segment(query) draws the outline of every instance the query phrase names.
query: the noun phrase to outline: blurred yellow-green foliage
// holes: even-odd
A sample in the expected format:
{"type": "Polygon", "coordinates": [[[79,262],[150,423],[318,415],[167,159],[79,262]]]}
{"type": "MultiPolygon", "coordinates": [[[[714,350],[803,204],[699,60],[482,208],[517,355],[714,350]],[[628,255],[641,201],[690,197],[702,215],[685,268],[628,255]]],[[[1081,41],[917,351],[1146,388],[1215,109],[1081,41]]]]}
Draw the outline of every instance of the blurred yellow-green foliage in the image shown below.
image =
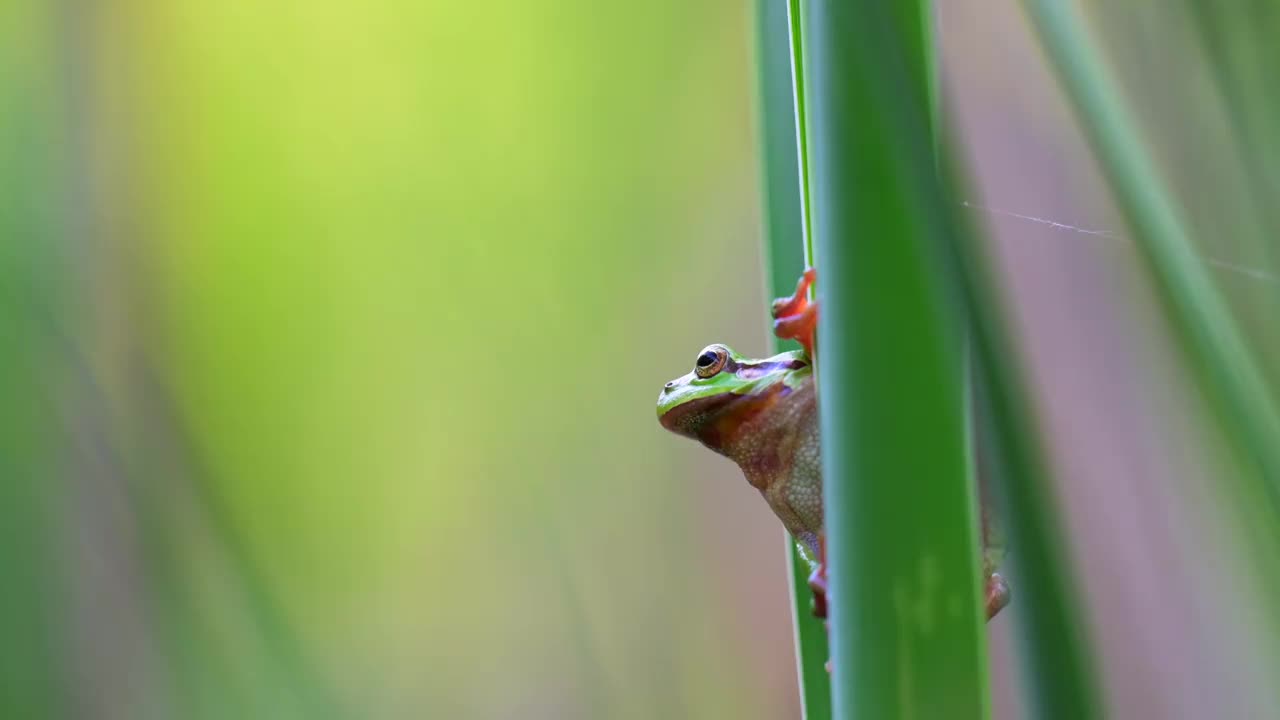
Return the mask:
{"type": "Polygon", "coordinates": [[[780,575],[784,554],[774,522],[738,485],[732,469],[662,435],[651,410],[661,383],[686,367],[714,327],[744,349],[763,349],[748,8],[732,3],[550,4],[177,2],[71,5],[19,0],[0,9],[0,84],[5,276],[3,385],[23,399],[6,403],[6,439],[28,452],[4,457],[15,499],[3,511],[11,539],[40,539],[44,553],[6,552],[7,626],[28,634],[4,643],[3,717],[72,714],[95,717],[781,717],[795,704],[786,587],[757,580],[780,575]]]}

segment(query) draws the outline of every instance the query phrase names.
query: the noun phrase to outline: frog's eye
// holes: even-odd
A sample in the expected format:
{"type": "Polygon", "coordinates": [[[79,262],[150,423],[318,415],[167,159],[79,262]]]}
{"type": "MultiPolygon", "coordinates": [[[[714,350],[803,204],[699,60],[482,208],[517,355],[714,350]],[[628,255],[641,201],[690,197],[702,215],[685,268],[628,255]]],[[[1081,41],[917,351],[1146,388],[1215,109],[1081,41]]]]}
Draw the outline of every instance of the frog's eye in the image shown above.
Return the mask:
{"type": "Polygon", "coordinates": [[[724,346],[713,345],[704,349],[697,358],[695,365],[695,374],[701,378],[709,378],[720,372],[725,366],[729,359],[729,352],[724,346]]]}

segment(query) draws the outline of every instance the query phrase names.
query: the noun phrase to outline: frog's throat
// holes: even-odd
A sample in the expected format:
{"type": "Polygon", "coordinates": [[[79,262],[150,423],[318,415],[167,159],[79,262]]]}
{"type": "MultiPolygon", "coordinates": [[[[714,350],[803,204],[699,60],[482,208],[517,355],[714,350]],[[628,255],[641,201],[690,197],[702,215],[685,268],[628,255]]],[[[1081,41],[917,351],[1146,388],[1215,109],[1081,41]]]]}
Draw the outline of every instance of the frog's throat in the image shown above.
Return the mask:
{"type": "Polygon", "coordinates": [[[782,399],[795,390],[788,383],[778,382],[752,394],[725,393],[687,401],[663,414],[660,419],[662,425],[675,433],[698,440],[710,449],[724,455],[732,456],[732,448],[743,432],[762,413],[766,412],[782,399]]]}

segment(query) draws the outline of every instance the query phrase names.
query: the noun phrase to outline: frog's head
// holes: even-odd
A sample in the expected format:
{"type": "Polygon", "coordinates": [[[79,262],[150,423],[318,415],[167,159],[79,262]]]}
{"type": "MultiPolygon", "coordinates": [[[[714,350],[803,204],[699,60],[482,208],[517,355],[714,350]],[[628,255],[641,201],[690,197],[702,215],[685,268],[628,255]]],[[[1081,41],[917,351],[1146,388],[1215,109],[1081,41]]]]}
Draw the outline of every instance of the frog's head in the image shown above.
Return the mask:
{"type": "Polygon", "coordinates": [[[770,408],[811,376],[811,366],[803,351],[786,352],[761,360],[746,359],[721,343],[706,346],[697,356],[693,371],[666,384],[658,399],[657,414],[662,425],[675,433],[698,440],[711,449],[722,452],[744,424],[770,408]]]}

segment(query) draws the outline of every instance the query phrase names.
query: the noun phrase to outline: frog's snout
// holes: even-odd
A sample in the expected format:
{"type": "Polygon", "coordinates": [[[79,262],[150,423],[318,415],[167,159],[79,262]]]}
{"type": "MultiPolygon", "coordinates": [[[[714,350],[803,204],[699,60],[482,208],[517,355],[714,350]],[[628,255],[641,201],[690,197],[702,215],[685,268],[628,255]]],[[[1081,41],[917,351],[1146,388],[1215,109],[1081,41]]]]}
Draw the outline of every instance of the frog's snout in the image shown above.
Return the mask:
{"type": "Polygon", "coordinates": [[[666,413],[675,404],[675,400],[679,397],[681,386],[679,379],[674,379],[665,384],[657,399],[657,414],[659,418],[663,417],[666,413]]]}

